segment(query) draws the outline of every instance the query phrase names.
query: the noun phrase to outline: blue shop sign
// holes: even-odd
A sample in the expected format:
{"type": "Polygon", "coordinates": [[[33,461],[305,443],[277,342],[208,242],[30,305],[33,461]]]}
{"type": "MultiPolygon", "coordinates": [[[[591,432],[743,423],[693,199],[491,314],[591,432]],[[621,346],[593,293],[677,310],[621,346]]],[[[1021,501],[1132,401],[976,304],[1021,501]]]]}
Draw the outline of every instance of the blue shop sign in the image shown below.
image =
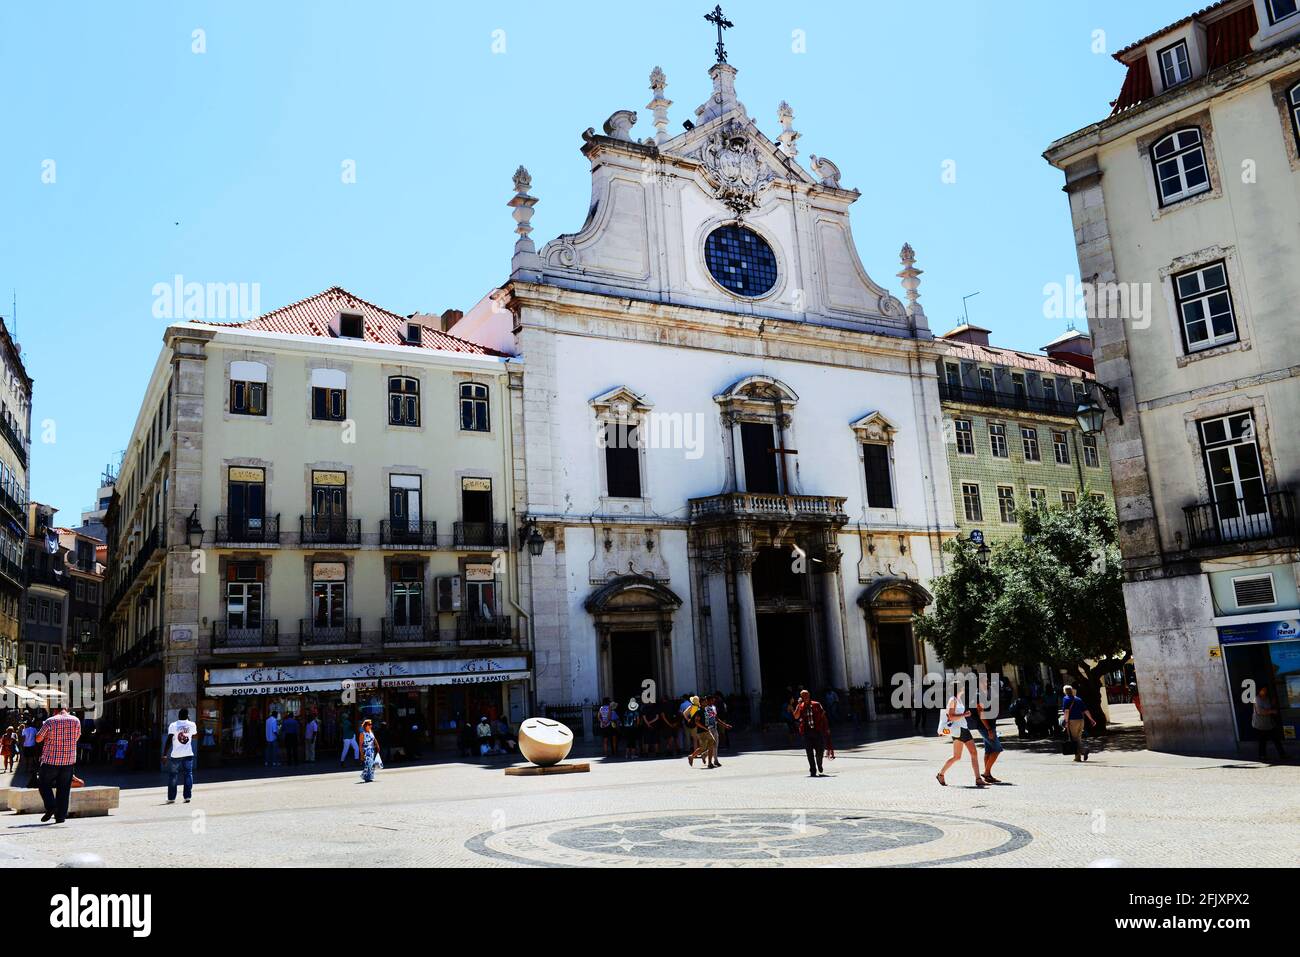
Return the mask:
{"type": "Polygon", "coordinates": [[[1255,642],[1287,641],[1300,639],[1300,620],[1283,620],[1224,626],[1218,628],[1220,643],[1224,645],[1255,642]]]}

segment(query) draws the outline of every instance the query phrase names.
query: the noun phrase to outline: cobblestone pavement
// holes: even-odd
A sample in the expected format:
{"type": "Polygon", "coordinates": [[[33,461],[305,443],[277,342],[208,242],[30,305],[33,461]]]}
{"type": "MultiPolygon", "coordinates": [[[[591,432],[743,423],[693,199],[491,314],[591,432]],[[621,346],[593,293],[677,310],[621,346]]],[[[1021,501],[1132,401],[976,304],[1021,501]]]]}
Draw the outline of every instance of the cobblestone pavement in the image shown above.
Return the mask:
{"type": "Polygon", "coordinates": [[[1008,784],[976,791],[968,764],[951,769],[947,789],[933,778],[950,749],[935,738],[908,738],[864,744],[841,752],[822,778],[810,779],[802,751],[782,750],[724,755],[721,769],[689,768],[684,759],[592,760],[590,774],[507,778],[499,764],[456,763],[382,770],[374,784],[362,784],[352,771],[198,784],[194,804],[166,806],[164,788],[123,789],[121,807],[110,816],[46,827],[33,815],[0,814],[0,867],[57,865],[77,854],[95,854],[110,866],[473,866],[623,864],[762,866],[952,865],[1010,867],[1112,859],[1129,866],[1228,866],[1293,865],[1300,861],[1300,768],[1141,751],[1139,730],[1109,741],[1083,765],[1038,744],[1025,749],[1012,740],[994,772],[1008,784]]]}

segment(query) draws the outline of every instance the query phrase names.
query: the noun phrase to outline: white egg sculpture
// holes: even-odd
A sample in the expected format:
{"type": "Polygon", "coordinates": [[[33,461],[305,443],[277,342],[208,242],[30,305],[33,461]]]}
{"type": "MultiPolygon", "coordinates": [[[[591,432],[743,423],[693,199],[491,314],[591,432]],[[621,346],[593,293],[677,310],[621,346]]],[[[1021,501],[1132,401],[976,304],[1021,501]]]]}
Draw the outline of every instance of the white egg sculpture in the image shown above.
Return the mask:
{"type": "Polygon", "coordinates": [[[573,732],[563,723],[551,719],[534,717],[526,719],[519,727],[518,746],[524,757],[537,766],[546,767],[556,765],[567,756],[573,744],[573,732]]]}

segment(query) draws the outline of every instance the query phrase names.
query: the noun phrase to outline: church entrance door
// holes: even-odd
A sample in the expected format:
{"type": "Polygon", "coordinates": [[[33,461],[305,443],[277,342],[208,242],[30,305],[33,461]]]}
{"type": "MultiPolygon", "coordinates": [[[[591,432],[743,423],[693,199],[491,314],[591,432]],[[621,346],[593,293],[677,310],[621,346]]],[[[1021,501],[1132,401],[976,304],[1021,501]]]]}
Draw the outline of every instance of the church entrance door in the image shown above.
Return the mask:
{"type": "Polygon", "coordinates": [[[611,669],[611,695],[622,711],[631,697],[640,700],[647,680],[654,682],[656,689],[659,681],[655,643],[656,633],[649,631],[614,631],[610,637],[611,669]]]}

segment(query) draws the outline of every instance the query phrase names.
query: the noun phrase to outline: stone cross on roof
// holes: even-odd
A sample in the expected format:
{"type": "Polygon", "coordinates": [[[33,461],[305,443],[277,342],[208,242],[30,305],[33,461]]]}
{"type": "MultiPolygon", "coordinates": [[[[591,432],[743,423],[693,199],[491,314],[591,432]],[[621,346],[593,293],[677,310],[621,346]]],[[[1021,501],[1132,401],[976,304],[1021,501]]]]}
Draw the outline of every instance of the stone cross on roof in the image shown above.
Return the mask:
{"type": "Polygon", "coordinates": [[[721,9],[720,5],[716,5],[714,10],[703,18],[717,26],[717,36],[716,55],[718,63],[727,63],[727,58],[723,38],[723,30],[734,27],[733,23],[725,18],[721,9]]]}

